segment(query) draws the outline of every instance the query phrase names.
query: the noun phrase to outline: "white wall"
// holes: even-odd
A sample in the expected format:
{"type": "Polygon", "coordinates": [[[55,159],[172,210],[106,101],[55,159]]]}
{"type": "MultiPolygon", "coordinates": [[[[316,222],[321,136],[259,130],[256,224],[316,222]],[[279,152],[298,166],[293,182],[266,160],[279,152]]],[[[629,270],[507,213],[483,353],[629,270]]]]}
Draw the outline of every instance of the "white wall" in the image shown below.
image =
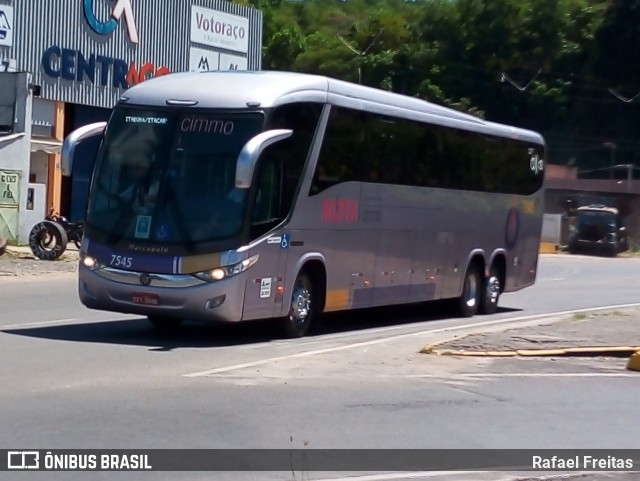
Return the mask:
{"type": "Polygon", "coordinates": [[[46,188],[44,184],[28,184],[28,188],[33,189],[34,197],[33,210],[28,210],[26,207],[20,211],[20,223],[25,226],[27,237],[22,238],[22,243],[28,243],[28,235],[33,226],[42,221],[45,215],[46,199],[46,188]]]}
{"type": "MultiPolygon", "coordinates": [[[[25,216],[28,187],[29,182],[30,160],[31,123],[32,109],[32,96],[28,86],[31,80],[31,75],[27,73],[18,73],[14,74],[0,74],[0,87],[3,83],[2,75],[17,75],[15,119],[14,128],[14,133],[25,133],[22,137],[8,141],[0,142],[0,169],[17,171],[20,175],[18,218],[18,235],[16,239],[9,239],[25,245],[28,241],[28,235],[33,226],[29,215],[25,216]]],[[[9,84],[6,79],[4,85],[9,84]]]]}

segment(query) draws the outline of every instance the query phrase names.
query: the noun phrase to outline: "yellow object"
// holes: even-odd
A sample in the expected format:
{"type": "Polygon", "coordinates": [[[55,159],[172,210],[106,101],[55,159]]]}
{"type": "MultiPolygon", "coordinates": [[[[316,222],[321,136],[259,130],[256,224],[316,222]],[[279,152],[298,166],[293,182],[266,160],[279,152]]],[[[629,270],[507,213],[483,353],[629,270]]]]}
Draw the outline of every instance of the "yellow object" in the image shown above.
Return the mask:
{"type": "Polygon", "coordinates": [[[541,242],[540,244],[540,248],[539,252],[547,254],[552,253],[558,253],[559,251],[559,245],[554,243],[546,242],[541,242]]]}
{"type": "Polygon", "coordinates": [[[350,303],[350,294],[349,289],[343,289],[339,290],[331,290],[327,292],[326,296],[325,307],[325,311],[332,311],[344,309],[348,307],[350,303]]]}
{"type": "Polygon", "coordinates": [[[636,351],[629,359],[626,368],[628,370],[640,371],[640,351],[636,351]]]}

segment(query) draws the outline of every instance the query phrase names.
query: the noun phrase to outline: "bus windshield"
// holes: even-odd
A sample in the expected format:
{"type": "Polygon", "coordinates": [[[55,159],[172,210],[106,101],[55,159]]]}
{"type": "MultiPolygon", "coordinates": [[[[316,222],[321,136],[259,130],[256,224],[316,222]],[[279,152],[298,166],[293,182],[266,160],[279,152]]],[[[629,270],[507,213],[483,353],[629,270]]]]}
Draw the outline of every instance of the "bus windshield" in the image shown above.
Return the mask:
{"type": "Polygon", "coordinates": [[[259,113],[230,114],[213,112],[196,114],[165,110],[137,110],[121,108],[114,111],[96,164],[88,206],[87,225],[92,231],[102,233],[109,243],[129,241],[192,245],[217,241],[235,236],[240,232],[246,205],[246,191],[235,188],[235,170],[237,158],[244,144],[261,130],[264,116],[259,113]]]}
{"type": "Polygon", "coordinates": [[[579,226],[585,227],[586,226],[597,225],[609,228],[613,232],[616,228],[616,215],[610,212],[604,211],[588,210],[578,211],[578,217],[577,221],[579,226]]]}

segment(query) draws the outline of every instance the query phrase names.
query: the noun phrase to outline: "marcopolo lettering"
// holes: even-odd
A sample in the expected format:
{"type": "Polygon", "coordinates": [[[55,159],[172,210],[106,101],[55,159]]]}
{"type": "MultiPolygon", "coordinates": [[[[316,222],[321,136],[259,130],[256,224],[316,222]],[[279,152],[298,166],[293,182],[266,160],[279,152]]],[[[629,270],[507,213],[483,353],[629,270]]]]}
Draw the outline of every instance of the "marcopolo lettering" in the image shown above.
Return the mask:
{"type": "Polygon", "coordinates": [[[196,13],[196,18],[197,28],[206,32],[214,33],[220,35],[224,35],[231,38],[237,39],[244,39],[246,36],[246,29],[242,26],[233,25],[223,22],[217,20],[212,16],[208,18],[204,14],[196,13]]]}
{"type": "Polygon", "coordinates": [[[54,78],[61,78],[71,81],[82,82],[86,79],[93,84],[98,84],[102,86],[110,86],[125,89],[142,82],[147,79],[164,75],[171,73],[168,67],[157,67],[153,64],[148,62],[143,64],[138,68],[132,61],[129,65],[123,60],[95,54],[85,56],[81,51],[63,48],[54,45],[45,50],[42,57],[42,65],[44,73],[48,76],[54,78]]]}

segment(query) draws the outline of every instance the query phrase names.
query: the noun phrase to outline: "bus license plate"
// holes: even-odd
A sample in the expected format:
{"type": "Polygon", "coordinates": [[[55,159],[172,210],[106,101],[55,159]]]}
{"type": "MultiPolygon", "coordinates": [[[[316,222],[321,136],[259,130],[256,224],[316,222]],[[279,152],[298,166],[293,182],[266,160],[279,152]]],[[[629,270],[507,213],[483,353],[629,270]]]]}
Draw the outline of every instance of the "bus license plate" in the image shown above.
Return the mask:
{"type": "Polygon", "coordinates": [[[132,298],[133,303],[147,305],[155,306],[159,305],[159,297],[157,294],[141,293],[133,293],[132,298]]]}

